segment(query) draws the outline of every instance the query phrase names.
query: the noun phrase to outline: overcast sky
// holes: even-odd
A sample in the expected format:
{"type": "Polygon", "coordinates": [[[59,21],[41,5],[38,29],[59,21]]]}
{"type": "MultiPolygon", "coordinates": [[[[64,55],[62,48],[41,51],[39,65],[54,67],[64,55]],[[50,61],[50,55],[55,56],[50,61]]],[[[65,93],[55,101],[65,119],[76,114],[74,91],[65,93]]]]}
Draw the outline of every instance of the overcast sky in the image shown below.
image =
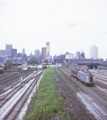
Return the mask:
{"type": "Polygon", "coordinates": [[[73,54],[74,54],[78,51],[84,51],[86,55],[87,58],[90,58],[90,47],[94,45],[98,46],[98,57],[101,58],[107,58],[107,0],[0,0],[0,49],[5,49],[5,44],[13,44],[13,48],[17,48],[18,52],[22,52],[22,48],[25,48],[25,52],[29,55],[32,52],[34,55],[34,50],[39,49],[41,52],[41,48],[46,46],[46,42],[50,42],[50,52],[52,56],[56,54],[56,55],[63,54],[68,51],[69,52],[73,54]]]}

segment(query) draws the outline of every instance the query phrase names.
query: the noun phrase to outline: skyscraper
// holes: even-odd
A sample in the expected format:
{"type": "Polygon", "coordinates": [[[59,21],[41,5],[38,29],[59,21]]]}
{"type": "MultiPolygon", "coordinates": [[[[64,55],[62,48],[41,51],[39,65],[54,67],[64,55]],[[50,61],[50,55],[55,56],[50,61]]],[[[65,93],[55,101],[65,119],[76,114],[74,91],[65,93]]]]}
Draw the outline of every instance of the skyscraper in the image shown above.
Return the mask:
{"type": "Polygon", "coordinates": [[[26,54],[25,53],[25,49],[23,47],[22,51],[22,55],[26,54]]]}
{"type": "Polygon", "coordinates": [[[46,47],[43,47],[42,50],[42,59],[46,59],[46,47]]]}
{"type": "Polygon", "coordinates": [[[90,57],[94,59],[98,59],[98,46],[97,48],[94,44],[91,48],[90,46],[90,57]]]}
{"type": "Polygon", "coordinates": [[[48,59],[50,55],[50,43],[48,42],[46,42],[46,58],[48,59]]]}
{"type": "Polygon", "coordinates": [[[17,49],[11,49],[11,55],[13,58],[16,54],[17,56],[17,49]]]}
{"type": "Polygon", "coordinates": [[[6,57],[11,56],[11,52],[12,46],[11,44],[7,44],[5,50],[5,55],[8,56],[6,57]]]}
{"type": "Polygon", "coordinates": [[[34,55],[37,57],[35,58],[39,58],[40,55],[39,52],[40,54],[39,50],[35,50],[34,55]]]}

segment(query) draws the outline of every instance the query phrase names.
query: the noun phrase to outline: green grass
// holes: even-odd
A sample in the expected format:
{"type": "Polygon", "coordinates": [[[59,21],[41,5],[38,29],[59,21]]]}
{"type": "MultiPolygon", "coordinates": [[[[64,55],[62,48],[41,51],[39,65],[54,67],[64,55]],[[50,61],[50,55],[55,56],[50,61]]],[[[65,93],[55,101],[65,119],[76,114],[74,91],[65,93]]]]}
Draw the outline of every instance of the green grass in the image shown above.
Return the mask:
{"type": "Polygon", "coordinates": [[[71,119],[68,113],[67,112],[66,107],[67,105],[64,100],[61,96],[59,92],[56,89],[55,77],[56,75],[53,69],[51,68],[47,68],[49,69],[46,69],[43,77],[40,83],[38,92],[37,92],[33,98],[33,102],[32,102],[30,111],[31,111],[29,115],[25,117],[24,116],[24,120],[54,120],[56,118],[60,118],[60,120],[71,120],[71,119]]]}

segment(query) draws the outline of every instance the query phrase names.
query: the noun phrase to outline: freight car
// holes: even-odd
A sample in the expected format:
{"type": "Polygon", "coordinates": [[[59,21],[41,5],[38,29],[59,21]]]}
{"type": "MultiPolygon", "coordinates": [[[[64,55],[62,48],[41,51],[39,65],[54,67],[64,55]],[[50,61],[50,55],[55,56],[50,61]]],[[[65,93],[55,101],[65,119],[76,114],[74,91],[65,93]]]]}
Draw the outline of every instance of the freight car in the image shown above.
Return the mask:
{"type": "Polygon", "coordinates": [[[71,71],[72,76],[76,77],[77,78],[82,82],[83,82],[87,85],[94,85],[95,83],[95,76],[93,76],[90,72],[86,71],[83,71],[79,69],[73,68],[71,71]]]}

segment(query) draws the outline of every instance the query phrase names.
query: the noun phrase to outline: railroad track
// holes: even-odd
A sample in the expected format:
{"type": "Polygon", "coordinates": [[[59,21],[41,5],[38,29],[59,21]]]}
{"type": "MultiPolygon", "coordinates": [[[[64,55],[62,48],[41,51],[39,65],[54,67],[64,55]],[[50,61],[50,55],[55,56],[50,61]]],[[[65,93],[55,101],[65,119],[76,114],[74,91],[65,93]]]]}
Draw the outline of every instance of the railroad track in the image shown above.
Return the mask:
{"type": "Polygon", "coordinates": [[[98,85],[102,88],[107,89],[107,83],[105,84],[102,82],[98,80],[96,80],[96,85],[98,85]]]}
{"type": "Polygon", "coordinates": [[[92,74],[96,76],[96,78],[97,78],[106,82],[107,82],[107,74],[103,74],[95,71],[90,71],[92,74]]]}
{"type": "MultiPolygon", "coordinates": [[[[62,81],[65,83],[61,84],[65,86],[62,86],[63,91],[67,94],[65,96],[63,95],[65,99],[72,99],[70,100],[70,104],[72,105],[72,107],[80,120],[92,120],[88,117],[90,116],[88,115],[86,110],[85,110],[83,106],[77,98],[75,94],[74,95],[74,91],[73,93],[72,91],[67,85],[67,87],[63,84],[67,84],[63,81],[65,80],[60,81],[62,82],[62,81]],[[70,95],[70,98],[69,97],[70,95]]],[[[64,77],[67,81],[68,80],[68,76],[67,78],[66,76],[61,70],[61,74],[62,72],[64,77]]],[[[56,70],[55,70],[57,74],[58,74],[56,70]]],[[[62,77],[61,79],[63,79],[62,77]]],[[[62,92],[61,94],[63,94],[62,92]]]]}
{"type": "Polygon", "coordinates": [[[16,91],[18,91],[28,82],[30,82],[28,81],[32,78],[33,74],[30,75],[26,78],[28,79],[26,79],[23,81],[22,81],[8,92],[6,94],[0,95],[0,107],[2,107],[6,102],[8,100],[16,93],[18,92],[16,91]]]}
{"type": "MultiPolygon", "coordinates": [[[[15,75],[3,77],[0,81],[0,85],[1,83],[0,90],[2,94],[2,91],[5,91],[3,90],[9,88],[7,87],[11,88],[16,84],[14,83],[18,82],[22,75],[23,74],[19,73],[17,74],[13,74],[15,75]]],[[[24,73],[23,78],[30,74],[32,71],[28,71],[24,73]]]]}
{"type": "MultiPolygon", "coordinates": [[[[27,83],[32,77],[34,73],[30,74],[30,73],[26,73],[24,76],[26,76],[26,78],[24,79],[22,81],[20,80],[20,83],[17,84],[18,84],[13,86],[11,89],[9,89],[8,90],[0,95],[0,100],[1,100],[6,97],[4,97],[11,93],[11,92],[14,91],[15,88],[17,92],[18,87],[23,86],[25,83],[27,83]],[[2,97],[2,96],[4,96],[2,97]],[[30,75],[29,74],[30,74],[30,75]],[[27,76],[28,75],[28,76],[27,76]]],[[[12,83],[10,82],[10,83],[5,85],[6,88],[8,85],[11,85],[12,86],[12,83],[14,84],[13,80],[12,83]]],[[[16,83],[17,79],[15,80],[16,83]]],[[[39,71],[38,71],[39,72],[39,71]]],[[[9,78],[10,79],[10,78],[9,78]]],[[[3,86],[4,87],[4,86],[3,86]]]]}
{"type": "Polygon", "coordinates": [[[1,119],[0,120],[8,120],[6,119],[11,120],[15,120],[17,116],[23,107],[23,106],[27,99],[34,87],[37,83],[38,79],[39,79],[43,72],[43,71],[40,72],[36,75],[38,76],[31,76],[27,79],[22,82],[18,87],[16,87],[17,89],[12,90],[15,92],[9,92],[11,93],[7,95],[9,96],[7,97],[2,98],[2,102],[0,110],[0,115],[1,119]],[[3,102],[4,101],[6,102],[3,102]]]}
{"type": "MultiPolygon", "coordinates": [[[[74,82],[73,82],[71,78],[69,77],[60,69],[60,70],[63,74],[66,79],[70,84],[74,86],[75,84],[76,86],[76,88],[80,90],[78,91],[82,91],[78,93],[82,96],[82,99],[83,97],[86,102],[87,103],[93,108],[95,113],[98,114],[100,120],[107,120],[107,116],[102,112],[104,111],[101,111],[101,110],[97,108],[95,104],[93,104],[93,102],[89,100],[86,96],[87,95],[86,91],[85,91],[79,86],[74,82]],[[84,93],[85,93],[85,94],[84,95],[84,93]]],[[[84,112],[84,111],[83,110],[83,112],[84,112]]]]}
{"type": "Polygon", "coordinates": [[[104,89],[104,92],[106,88],[107,90],[107,75],[105,74],[100,73],[95,71],[91,71],[94,76],[95,74],[96,80],[96,85],[97,85],[103,89],[104,89]]]}

